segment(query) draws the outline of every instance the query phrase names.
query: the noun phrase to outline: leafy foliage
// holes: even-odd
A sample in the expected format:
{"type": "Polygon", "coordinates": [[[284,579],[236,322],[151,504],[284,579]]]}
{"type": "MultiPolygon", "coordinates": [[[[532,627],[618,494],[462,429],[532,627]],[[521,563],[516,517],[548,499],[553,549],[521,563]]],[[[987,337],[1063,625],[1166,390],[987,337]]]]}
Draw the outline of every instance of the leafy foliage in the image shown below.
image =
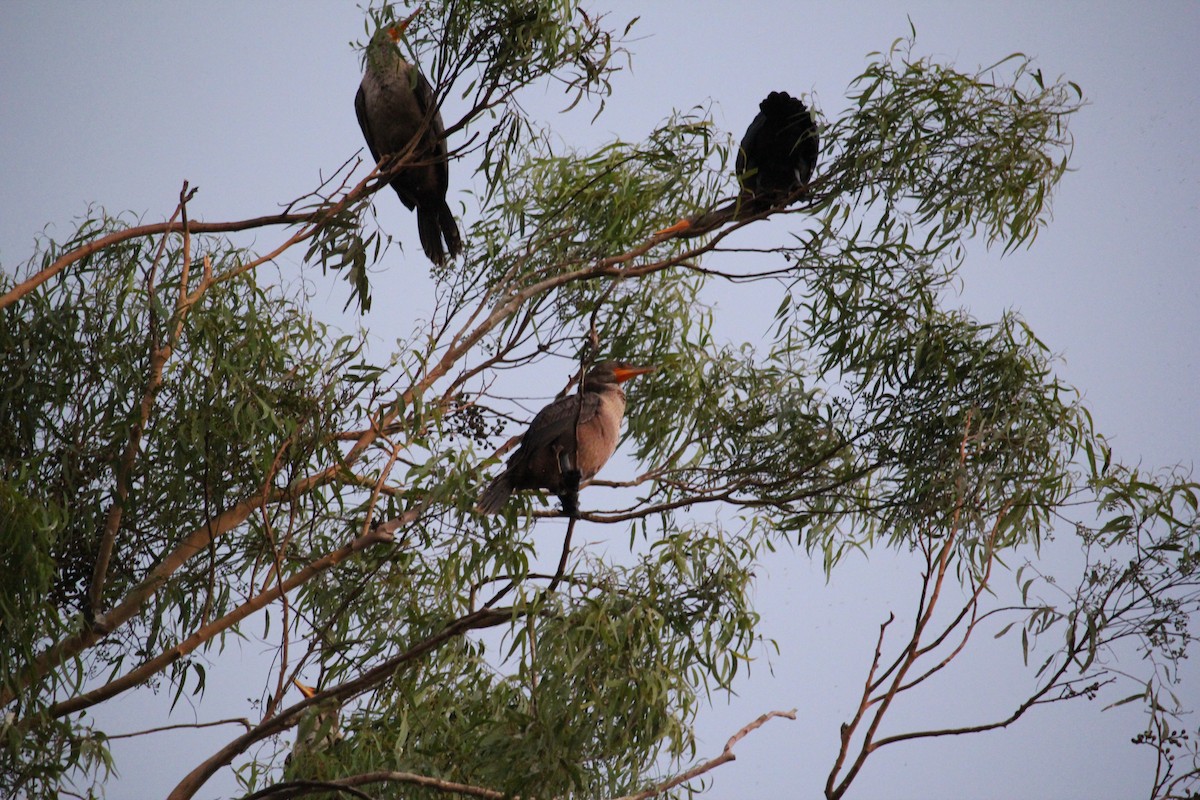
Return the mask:
{"type": "MultiPolygon", "coordinates": [[[[265,281],[261,258],[208,231],[286,225],[308,261],[345,274],[350,302],[369,308],[372,272],[386,246],[365,220],[378,177],[312,193],[298,213],[195,232],[182,222],[141,229],[97,213],[63,246],[48,242],[22,275],[43,281],[0,310],[0,566],[19,579],[1,588],[2,776],[4,788],[49,797],[73,780],[86,789],[108,766],[104,737],[72,715],[138,685],[169,686],[174,697],[203,694],[206,672],[194,656],[231,635],[264,639],[279,653],[259,719],[180,782],[176,796],[192,796],[215,771],[243,758],[236,773],[255,798],[333,790],[333,781],[386,781],[382,796],[437,796],[456,783],[517,796],[614,796],[648,789],[697,758],[691,727],[711,693],[730,690],[764,644],[752,602],[753,573],[767,551],[798,544],[832,571],[850,550],[907,548],[926,558],[917,626],[891,668],[883,668],[884,630],[862,709],[846,726],[826,794],[839,798],[876,747],[945,731],[917,731],[880,741],[861,722],[946,666],[982,621],[1007,615],[1027,657],[1043,645],[1039,692],[1000,727],[1038,702],[1094,695],[1119,675],[1105,660],[1115,642],[1136,640],[1151,667],[1139,688],[1154,721],[1142,738],[1163,753],[1181,746],[1166,691],[1193,638],[1197,489],[1186,475],[1147,476],[1118,464],[1044,347],[1016,314],[986,323],[945,305],[972,238],[1009,250],[1033,244],[1072,149],[1067,123],[1081,99],[1073,83],[1050,83],[1021,55],[972,75],[912,54],[911,40],[874,56],[820,136],[828,149],[803,202],[679,235],[662,230],[676,220],[704,218],[738,187],[727,165],[734,144],[699,111],[671,115],[637,142],[615,141],[585,152],[564,147],[521,107],[521,94],[554,79],[567,87],[572,106],[607,96],[623,35],[566,2],[454,0],[424,8],[406,42],[442,100],[455,91],[470,109],[447,126],[455,164],[474,164],[482,184],[462,259],[433,271],[437,299],[424,326],[375,364],[315,319],[305,300],[265,281]],[[627,430],[641,473],[589,486],[581,526],[618,526],[629,547],[573,545],[553,572],[543,566],[556,514],[540,496],[515,498],[501,517],[481,518],[471,507],[500,442],[585,363],[604,355],[661,367],[630,385],[627,430]],[[1075,591],[1049,598],[1050,577],[1018,565],[1020,608],[986,609],[998,567],[1032,558],[1056,521],[1078,503],[1092,503],[1102,522],[1076,528],[1089,568],[1075,591]],[[722,345],[713,338],[712,292],[751,283],[763,308],[777,309],[764,344],[722,345]],[[792,239],[757,258],[729,245],[771,216],[787,221],[792,239]],[[943,582],[957,580],[966,601],[942,633],[932,623],[943,582]],[[284,687],[303,669],[321,670],[318,697],[294,702],[284,687]],[[274,738],[295,726],[305,731],[285,767],[274,757],[274,738]],[[303,746],[314,729],[325,745],[303,746]]],[[[1194,785],[1196,771],[1166,772],[1159,794],[1194,785]]],[[[399,15],[387,6],[367,11],[367,34],[399,15]]]]}

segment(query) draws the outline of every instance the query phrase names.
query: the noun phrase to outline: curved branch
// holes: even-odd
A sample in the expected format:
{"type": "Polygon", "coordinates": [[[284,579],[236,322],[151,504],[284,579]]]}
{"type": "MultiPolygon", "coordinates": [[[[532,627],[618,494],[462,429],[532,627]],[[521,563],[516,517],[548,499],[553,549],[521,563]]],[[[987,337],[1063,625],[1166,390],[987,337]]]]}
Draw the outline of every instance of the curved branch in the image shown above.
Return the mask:
{"type": "Polygon", "coordinates": [[[736,760],[736,756],[731,749],[745,736],[759,728],[772,718],[781,717],[793,720],[797,719],[797,709],[790,711],[773,711],[765,713],[735,733],[726,743],[720,755],[698,765],[663,783],[639,793],[623,796],[614,800],[647,800],[708,772],[728,762],[736,760]]]}
{"type": "MultiPolygon", "coordinates": [[[[133,239],[180,232],[184,230],[183,223],[172,221],[142,225],[111,233],[68,252],[0,297],[0,310],[12,304],[64,269],[106,248],[133,239]]],[[[209,223],[189,222],[187,228],[193,234],[237,232],[261,227],[296,224],[312,221],[320,212],[298,214],[282,214],[265,216],[238,221],[209,223]]]]}

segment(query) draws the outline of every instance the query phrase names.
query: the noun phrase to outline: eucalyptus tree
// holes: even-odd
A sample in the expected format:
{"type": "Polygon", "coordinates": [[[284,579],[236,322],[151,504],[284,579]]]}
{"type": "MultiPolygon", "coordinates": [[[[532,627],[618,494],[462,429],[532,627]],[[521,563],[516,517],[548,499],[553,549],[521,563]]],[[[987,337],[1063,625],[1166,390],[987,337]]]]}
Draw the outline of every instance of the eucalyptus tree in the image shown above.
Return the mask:
{"type": "MultiPolygon", "coordinates": [[[[424,259],[399,257],[369,220],[372,197],[407,161],[381,162],[362,177],[353,160],[282,213],[225,223],[191,221],[187,185],[167,222],[142,224],[96,212],[65,242],[46,241],[0,297],[0,559],[3,786],[27,797],[86,790],[110,774],[107,736],[80,713],[143,687],[200,698],[210,669],[238,669],[222,648],[228,637],[264,635],[276,648],[261,708],[247,708],[243,728],[181,770],[173,797],[193,797],[218,770],[233,769],[253,798],[310,794],[641,797],[684,790],[731,758],[739,738],[788,709],[765,709],[716,754],[697,751],[692,727],[711,693],[730,688],[764,643],[750,594],[756,564],[771,550],[836,569],[847,552],[913,551],[925,562],[912,631],[881,629],[875,654],[864,653],[862,704],[843,726],[824,791],[843,796],[874,751],[910,740],[1006,726],[1039,704],[1104,693],[1129,680],[1151,714],[1143,738],[1160,756],[1154,796],[1193,792],[1197,774],[1173,720],[1169,689],[1193,636],[1186,623],[1196,604],[1196,487],[1186,475],[1123,467],[1032,331],[1013,313],[985,322],[944,304],[975,239],[1007,252],[1034,244],[1071,153],[1070,118],[1083,101],[1075,84],[1049,81],[1021,55],[969,74],[917,54],[911,39],[870,57],[839,109],[821,109],[820,163],[797,203],[739,209],[733,138],[701,115],[673,113],[639,139],[571,150],[525,114],[522,93],[557,80],[580,108],[603,107],[630,28],[553,0],[450,0],[428,4],[406,32],[407,62],[420,65],[438,104],[454,92],[468,109],[444,127],[457,176],[477,167],[461,257],[431,269],[436,291],[423,328],[383,357],[327,326],[303,294],[259,273],[293,251],[344,283],[348,304],[370,307],[372,268],[424,269],[424,259]],[[631,386],[624,450],[640,464],[634,476],[603,473],[584,490],[560,552],[552,498],[520,494],[497,516],[478,515],[474,502],[527,420],[528,372],[568,379],[602,357],[660,367],[631,386]],[[881,736],[880,722],[904,693],[938,675],[982,631],[1018,638],[1039,684],[1007,717],[881,736]],[[775,313],[771,336],[740,347],[718,344],[707,293],[737,283],[775,313]],[[1064,519],[1088,557],[1083,573],[1054,583],[1034,566],[1040,542],[1064,519]],[[337,732],[284,764],[293,728],[316,715],[337,732]],[[630,543],[623,555],[569,540],[575,524],[619,531],[630,543]],[[1139,673],[1121,673],[1104,655],[1123,640],[1141,649],[1139,673]],[[311,698],[286,691],[300,672],[321,675],[311,698]],[[996,602],[1001,575],[1017,579],[1018,604],[996,602]],[[251,252],[237,237],[246,230],[270,246],[251,252]],[[742,244],[764,230],[760,253],[751,259],[742,244]]],[[[385,7],[368,12],[367,34],[408,14],[385,7]]]]}

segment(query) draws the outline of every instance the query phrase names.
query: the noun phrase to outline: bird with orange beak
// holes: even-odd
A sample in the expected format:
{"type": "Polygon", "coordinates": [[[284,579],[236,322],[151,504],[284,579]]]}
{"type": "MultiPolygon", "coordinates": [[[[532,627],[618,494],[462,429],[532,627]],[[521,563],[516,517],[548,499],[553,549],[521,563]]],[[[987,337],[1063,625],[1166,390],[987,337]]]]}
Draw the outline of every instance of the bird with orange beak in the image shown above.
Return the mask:
{"type": "Polygon", "coordinates": [[[578,394],[559,398],[538,412],[523,435],[520,446],[509,459],[505,470],[491,482],[481,495],[476,508],[482,514],[493,514],[499,511],[514,491],[533,489],[545,489],[558,495],[567,514],[573,517],[577,512],[575,495],[581,483],[593,478],[614,453],[620,437],[620,428],[626,404],[621,384],[633,377],[653,371],[655,367],[641,367],[614,361],[602,361],[588,371],[578,394]]]}
{"type": "MultiPolygon", "coordinates": [[[[305,711],[299,721],[295,743],[285,762],[284,773],[287,780],[321,775],[327,768],[330,751],[342,738],[340,727],[340,707],[337,701],[331,699],[319,703],[305,711]]],[[[312,699],[318,691],[295,678],[292,682],[305,698],[312,699]]]]}

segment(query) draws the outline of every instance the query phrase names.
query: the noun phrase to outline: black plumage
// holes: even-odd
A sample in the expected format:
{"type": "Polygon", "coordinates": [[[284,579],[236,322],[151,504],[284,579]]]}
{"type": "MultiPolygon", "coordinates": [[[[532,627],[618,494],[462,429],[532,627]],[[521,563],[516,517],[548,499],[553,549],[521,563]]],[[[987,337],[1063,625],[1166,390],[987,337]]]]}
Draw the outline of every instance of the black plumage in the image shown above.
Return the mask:
{"type": "Polygon", "coordinates": [[[488,485],[477,503],[479,513],[492,514],[500,510],[514,490],[545,489],[558,495],[567,514],[576,514],[576,493],[581,482],[590,480],[615,452],[625,408],[625,396],[619,384],[637,375],[652,371],[653,367],[638,367],[614,361],[603,361],[589,370],[579,393],[557,399],[538,412],[523,435],[520,446],[509,459],[505,470],[488,485]]]}
{"type": "Polygon", "coordinates": [[[784,92],[771,92],[759,105],[760,110],[749,126],[743,138],[736,162],[736,169],[742,188],[743,200],[752,200],[758,205],[775,205],[801,196],[800,190],[807,187],[816,166],[819,152],[819,136],[814,119],[802,101],[784,92]]]}
{"type": "Polygon", "coordinates": [[[402,57],[397,45],[404,31],[416,16],[415,12],[401,23],[379,29],[368,43],[364,76],[355,99],[355,108],[359,124],[373,158],[378,162],[382,156],[404,153],[416,141],[408,158],[409,163],[391,179],[390,184],[406,207],[416,211],[419,235],[423,250],[433,263],[440,265],[461,251],[461,239],[452,212],[446,201],[448,186],[448,154],[442,117],[434,108],[435,98],[430,84],[417,68],[402,57]]]}

